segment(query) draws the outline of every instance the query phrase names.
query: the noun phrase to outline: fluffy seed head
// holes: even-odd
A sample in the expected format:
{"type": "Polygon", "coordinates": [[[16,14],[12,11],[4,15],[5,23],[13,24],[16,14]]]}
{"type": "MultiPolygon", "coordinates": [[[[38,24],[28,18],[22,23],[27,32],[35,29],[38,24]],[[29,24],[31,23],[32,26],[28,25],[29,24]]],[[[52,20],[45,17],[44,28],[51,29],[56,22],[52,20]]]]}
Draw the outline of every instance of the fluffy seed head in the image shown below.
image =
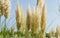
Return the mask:
{"type": "Polygon", "coordinates": [[[17,30],[19,30],[21,26],[21,10],[19,4],[17,5],[16,14],[16,20],[17,26],[17,30]]]}
{"type": "Polygon", "coordinates": [[[34,25],[35,19],[34,21],[35,17],[35,11],[33,9],[31,19],[31,28],[33,34],[34,32],[34,25]]]}
{"type": "Polygon", "coordinates": [[[10,0],[4,0],[4,14],[5,18],[9,18],[8,17],[11,7],[10,0]]]}
{"type": "Polygon", "coordinates": [[[31,26],[32,24],[31,29],[33,34],[34,32],[34,34],[38,33],[39,23],[39,16],[37,12],[38,11],[35,11],[33,10],[31,18],[31,26]]]}
{"type": "Polygon", "coordinates": [[[27,21],[26,26],[27,24],[27,29],[30,30],[31,20],[31,12],[30,7],[29,5],[27,12],[27,21]]]}
{"type": "Polygon", "coordinates": [[[41,21],[41,28],[42,32],[45,32],[46,22],[46,9],[45,4],[42,9],[41,21]]]}
{"type": "Polygon", "coordinates": [[[24,11],[22,7],[23,6],[20,6],[21,10],[21,30],[24,34],[25,30],[25,22],[24,15],[24,11]]]}

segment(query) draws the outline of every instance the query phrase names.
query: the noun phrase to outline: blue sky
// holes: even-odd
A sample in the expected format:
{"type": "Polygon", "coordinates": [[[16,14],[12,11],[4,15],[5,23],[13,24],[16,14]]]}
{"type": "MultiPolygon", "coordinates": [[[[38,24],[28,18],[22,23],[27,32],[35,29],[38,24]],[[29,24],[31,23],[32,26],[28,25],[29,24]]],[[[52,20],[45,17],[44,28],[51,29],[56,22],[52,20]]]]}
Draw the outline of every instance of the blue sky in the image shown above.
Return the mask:
{"type": "MultiPolygon", "coordinates": [[[[58,5],[60,4],[58,2],[59,2],[59,0],[47,0],[45,2],[47,6],[47,25],[46,25],[46,32],[48,32],[52,29],[55,31],[57,25],[60,25],[60,14],[58,10],[58,5]],[[57,2],[58,1],[58,2],[57,2]],[[51,24],[51,25],[50,24],[51,24]],[[50,25],[50,26],[49,26],[50,25]]],[[[8,27],[10,28],[16,21],[15,21],[15,9],[16,9],[16,2],[17,2],[17,0],[11,0],[11,3],[12,5],[11,5],[11,12],[10,12],[10,17],[7,20],[8,21],[11,16],[11,19],[9,23],[7,22],[8,23],[8,27]]],[[[29,3],[32,9],[32,7],[36,7],[36,2],[37,0],[18,0],[21,6],[23,7],[23,10],[24,10],[24,14],[26,16],[26,11],[27,11],[27,8],[29,3]]]]}

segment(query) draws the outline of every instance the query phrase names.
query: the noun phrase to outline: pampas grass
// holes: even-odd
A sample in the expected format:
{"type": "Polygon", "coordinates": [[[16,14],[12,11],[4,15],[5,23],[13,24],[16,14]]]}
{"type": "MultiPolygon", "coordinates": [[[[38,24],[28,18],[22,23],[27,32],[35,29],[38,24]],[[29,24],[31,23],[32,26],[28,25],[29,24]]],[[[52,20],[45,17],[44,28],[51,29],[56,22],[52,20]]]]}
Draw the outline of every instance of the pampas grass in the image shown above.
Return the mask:
{"type": "Polygon", "coordinates": [[[45,32],[46,22],[46,11],[45,4],[42,9],[42,13],[41,20],[41,26],[42,32],[45,32]]]}
{"type": "Polygon", "coordinates": [[[24,15],[24,11],[22,7],[21,8],[21,31],[24,32],[25,32],[25,22],[24,15]]]}
{"type": "Polygon", "coordinates": [[[4,8],[3,6],[4,10],[4,15],[6,19],[8,18],[11,7],[11,5],[10,0],[4,0],[4,8]]]}
{"type": "MultiPolygon", "coordinates": [[[[46,10],[46,6],[43,0],[37,0],[37,9],[33,9],[33,10],[29,8],[31,8],[29,5],[27,11],[27,16],[25,20],[24,13],[25,13],[22,8],[17,1],[16,12],[16,19],[15,17],[16,21],[17,32],[14,31],[15,29],[8,30],[4,29],[4,30],[0,32],[1,36],[0,37],[2,36],[2,38],[5,37],[3,38],[8,38],[6,37],[11,38],[9,37],[16,38],[21,38],[19,37],[26,38],[45,38],[47,37],[45,36],[49,36],[54,38],[55,34],[52,30],[49,34],[48,32],[48,35],[45,34],[47,34],[46,31],[46,14],[47,14],[46,10]],[[32,14],[31,15],[31,10],[32,10],[32,14]],[[24,34],[23,35],[23,33],[24,33],[24,34]],[[34,37],[32,37],[32,36],[33,36],[34,37]]],[[[10,1],[11,0],[3,0],[5,1],[0,0],[0,16],[4,15],[5,19],[5,27],[6,25],[6,19],[8,19],[9,13],[11,8],[10,1]]],[[[59,38],[58,35],[60,35],[60,30],[59,32],[60,27],[57,27],[56,29],[56,33],[57,33],[56,37],[59,38]]],[[[6,26],[5,28],[7,28],[6,26]]],[[[14,25],[15,25],[15,24],[14,23],[14,25]]]]}
{"type": "Polygon", "coordinates": [[[17,30],[19,30],[21,26],[21,10],[19,4],[17,4],[16,13],[16,20],[17,26],[17,30]]]}
{"type": "MultiPolygon", "coordinates": [[[[4,15],[5,17],[5,23],[4,32],[6,31],[6,19],[8,18],[8,14],[10,11],[10,1],[8,0],[0,0],[0,23],[1,21],[1,16],[4,15]]],[[[5,33],[3,33],[3,36],[5,36],[4,38],[6,38],[6,37],[5,33]]]]}
{"type": "Polygon", "coordinates": [[[26,23],[26,28],[25,26],[26,30],[25,28],[25,35],[26,33],[25,38],[29,38],[29,31],[31,28],[30,29],[31,25],[31,12],[30,5],[29,5],[27,10],[27,14],[26,23]]]}
{"type": "Polygon", "coordinates": [[[40,21],[40,29],[41,27],[40,34],[40,38],[45,38],[45,34],[46,22],[46,16],[47,12],[46,14],[46,8],[45,1],[43,0],[37,0],[37,10],[40,15],[40,19],[42,19],[38,21],[40,21]],[[38,11],[39,10],[41,11],[38,11]]]}
{"type": "Polygon", "coordinates": [[[21,13],[21,8],[18,2],[17,0],[17,2],[16,13],[16,22],[17,30],[17,34],[18,38],[20,38],[20,34],[18,33],[20,33],[21,25],[21,15],[22,11],[21,13]]]}
{"type": "Polygon", "coordinates": [[[27,19],[26,23],[28,31],[29,29],[30,31],[31,19],[31,10],[29,5],[28,7],[27,14],[27,18],[25,19],[27,19]]]}
{"type": "Polygon", "coordinates": [[[5,18],[5,25],[4,29],[6,29],[6,21],[8,17],[10,12],[11,6],[10,0],[3,0],[3,14],[5,18]]]}
{"type": "Polygon", "coordinates": [[[38,33],[39,23],[39,16],[37,12],[36,10],[35,12],[35,8],[32,12],[31,21],[31,29],[33,34],[37,34],[38,33]]]}
{"type": "Polygon", "coordinates": [[[31,30],[33,34],[34,32],[34,25],[35,19],[34,21],[35,15],[35,10],[32,11],[31,22],[31,30]]]}
{"type": "Polygon", "coordinates": [[[46,26],[46,9],[45,4],[42,9],[41,21],[41,31],[43,35],[43,37],[41,38],[44,38],[45,34],[44,36],[45,32],[46,26]]]}

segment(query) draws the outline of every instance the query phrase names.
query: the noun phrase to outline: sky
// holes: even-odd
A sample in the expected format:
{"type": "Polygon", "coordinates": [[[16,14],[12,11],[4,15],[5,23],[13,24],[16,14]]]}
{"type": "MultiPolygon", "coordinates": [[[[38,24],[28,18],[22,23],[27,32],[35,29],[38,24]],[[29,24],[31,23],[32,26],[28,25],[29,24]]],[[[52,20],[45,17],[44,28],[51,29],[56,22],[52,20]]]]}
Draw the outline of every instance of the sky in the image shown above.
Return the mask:
{"type": "MultiPolygon", "coordinates": [[[[47,7],[47,15],[46,28],[46,32],[49,32],[51,30],[57,31],[55,30],[57,25],[59,25],[60,27],[60,14],[58,10],[58,5],[59,7],[60,1],[58,0],[45,0],[45,4],[47,5],[46,9],[47,7]]],[[[16,5],[17,0],[11,0],[11,9],[10,16],[7,20],[8,25],[8,26],[6,27],[11,28],[14,23],[15,25],[16,20],[15,22],[15,15],[16,11],[15,13],[16,5]],[[9,22],[8,23],[9,20],[11,21],[9,22]],[[11,20],[9,19],[11,18],[11,20]]],[[[18,0],[20,5],[21,5],[24,11],[24,15],[26,16],[27,9],[29,4],[30,4],[32,10],[33,7],[36,7],[37,0],[18,0]]],[[[2,18],[3,18],[3,17],[2,16],[2,18]]]]}

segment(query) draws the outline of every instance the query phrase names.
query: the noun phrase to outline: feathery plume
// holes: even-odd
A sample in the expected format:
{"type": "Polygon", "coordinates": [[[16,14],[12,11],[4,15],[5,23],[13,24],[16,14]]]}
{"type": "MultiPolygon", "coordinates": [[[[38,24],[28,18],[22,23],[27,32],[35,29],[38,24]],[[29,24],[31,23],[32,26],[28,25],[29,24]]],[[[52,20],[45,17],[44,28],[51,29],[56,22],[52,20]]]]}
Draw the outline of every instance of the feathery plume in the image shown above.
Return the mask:
{"type": "Polygon", "coordinates": [[[32,11],[31,22],[31,30],[33,34],[34,32],[34,25],[35,19],[34,21],[35,17],[35,10],[32,11]]]}
{"type": "Polygon", "coordinates": [[[31,21],[31,29],[33,34],[37,34],[38,33],[39,23],[39,16],[37,12],[38,11],[33,10],[32,12],[31,21]]]}
{"type": "Polygon", "coordinates": [[[17,30],[19,30],[21,26],[21,10],[19,5],[18,3],[16,10],[16,20],[17,26],[17,30]]]}
{"type": "Polygon", "coordinates": [[[27,29],[30,30],[31,20],[31,13],[30,6],[28,6],[27,15],[27,19],[26,26],[27,24],[27,29]]]}
{"type": "Polygon", "coordinates": [[[27,11],[27,15],[26,22],[26,26],[25,29],[26,27],[25,32],[26,33],[25,38],[29,38],[29,33],[31,22],[31,14],[30,5],[29,5],[27,11]]]}
{"type": "Polygon", "coordinates": [[[39,37],[44,38],[45,38],[45,34],[46,22],[46,10],[45,3],[42,9],[41,21],[41,26],[40,24],[41,28],[41,36],[39,37]]]}
{"type": "Polygon", "coordinates": [[[11,7],[11,5],[10,0],[4,0],[4,8],[3,6],[4,11],[4,15],[6,19],[8,18],[11,7]]]}
{"type": "Polygon", "coordinates": [[[25,32],[25,23],[24,16],[24,12],[22,8],[22,5],[21,8],[21,31],[24,32],[25,32]]]}
{"type": "Polygon", "coordinates": [[[45,32],[46,22],[46,13],[47,15],[46,10],[45,4],[42,9],[41,21],[41,28],[42,32],[45,32]]]}

